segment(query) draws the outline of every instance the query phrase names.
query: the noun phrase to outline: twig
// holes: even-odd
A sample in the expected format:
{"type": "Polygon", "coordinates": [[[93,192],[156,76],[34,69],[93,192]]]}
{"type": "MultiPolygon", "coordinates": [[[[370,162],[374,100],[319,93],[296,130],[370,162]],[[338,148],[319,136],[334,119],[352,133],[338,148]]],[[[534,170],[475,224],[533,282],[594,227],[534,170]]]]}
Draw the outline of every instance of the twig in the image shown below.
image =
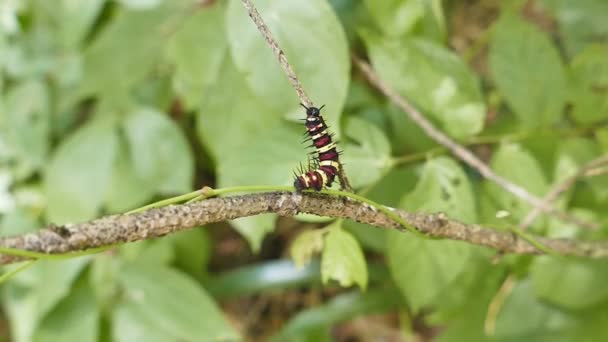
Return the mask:
{"type": "Polygon", "coordinates": [[[408,117],[418,125],[430,137],[440,144],[444,146],[460,159],[478,171],[482,176],[498,185],[510,193],[540,209],[541,211],[552,214],[564,221],[572,222],[582,227],[593,229],[597,229],[599,225],[572,216],[565,213],[544,202],[539,198],[532,194],[522,187],[509,181],[493,172],[486,164],[465,148],[439,130],[428,120],[412,105],[404,98],[395,91],[385,82],[376,73],[369,64],[358,58],[353,57],[353,61],[368,81],[408,115],[408,117]]]}
{"type": "Polygon", "coordinates": [[[255,24],[274,54],[296,92],[298,97],[303,104],[308,107],[314,106],[312,102],[306,93],[295,72],[288,61],[286,56],[272,35],[272,34],[255,7],[251,0],[242,0],[243,5],[247,11],[250,17],[255,24]]]}
{"type": "MultiPolygon", "coordinates": [[[[608,155],[604,155],[589,162],[579,169],[576,173],[554,187],[552,189],[542,200],[546,205],[550,205],[553,202],[564,192],[574,185],[577,180],[578,179],[584,176],[590,171],[608,162],[608,155]]],[[[524,231],[528,228],[541,213],[542,211],[539,207],[535,206],[522,221],[519,228],[524,231]]]]}
{"type": "MultiPolygon", "coordinates": [[[[251,18],[266,41],[284,71],[302,104],[304,104],[307,108],[313,106],[313,102],[310,100],[296,74],[285,55],[257,10],[251,0],[242,0],[243,5],[251,18]]],[[[341,167],[338,170],[338,177],[341,188],[352,193],[353,189],[350,184],[342,163],[339,162],[341,167]]]]}
{"type": "MultiPolygon", "coordinates": [[[[298,213],[305,213],[340,218],[347,218],[373,226],[407,231],[391,217],[371,206],[348,198],[316,193],[297,194],[289,192],[273,192],[269,193],[257,193],[231,197],[213,198],[198,202],[152,209],[142,212],[109,216],[87,222],[53,227],[22,235],[0,238],[0,249],[7,253],[15,249],[47,254],[62,254],[130,242],[155,238],[206,224],[266,213],[276,213],[282,216],[292,216],[298,213]]],[[[506,231],[500,231],[473,224],[465,224],[448,218],[443,214],[432,214],[410,213],[394,208],[393,213],[420,232],[431,237],[463,241],[511,253],[526,254],[542,254],[542,252],[525,240],[506,231]]],[[[594,241],[578,241],[567,239],[553,239],[534,236],[537,241],[560,255],[576,256],[592,258],[608,258],[608,242],[594,241]]],[[[0,265],[22,260],[26,257],[3,254],[0,258],[0,265]]]]}

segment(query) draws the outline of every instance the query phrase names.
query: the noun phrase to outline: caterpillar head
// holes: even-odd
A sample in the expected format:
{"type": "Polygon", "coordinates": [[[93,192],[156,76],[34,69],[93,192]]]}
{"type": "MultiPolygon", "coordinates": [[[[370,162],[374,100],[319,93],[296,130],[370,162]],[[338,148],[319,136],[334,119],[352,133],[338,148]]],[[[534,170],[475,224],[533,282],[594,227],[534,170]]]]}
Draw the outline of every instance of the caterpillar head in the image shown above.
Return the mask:
{"type": "Polygon", "coordinates": [[[320,116],[320,112],[322,108],[323,109],[325,105],[322,105],[322,106],[318,108],[313,106],[309,107],[307,107],[303,104],[301,102],[301,106],[305,108],[307,116],[312,116],[316,117],[320,116]]]}

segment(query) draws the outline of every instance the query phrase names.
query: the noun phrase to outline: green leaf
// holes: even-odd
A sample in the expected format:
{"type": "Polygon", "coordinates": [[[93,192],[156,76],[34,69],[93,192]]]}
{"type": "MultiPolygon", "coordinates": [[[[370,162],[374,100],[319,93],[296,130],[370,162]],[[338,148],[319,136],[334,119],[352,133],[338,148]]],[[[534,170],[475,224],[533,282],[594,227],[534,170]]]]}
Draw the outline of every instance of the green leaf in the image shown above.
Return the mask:
{"type": "Polygon", "coordinates": [[[172,234],[168,239],[173,246],[175,258],[174,263],[181,269],[187,272],[198,279],[201,279],[211,256],[212,248],[211,242],[205,226],[172,234]]]}
{"type": "MultiPolygon", "coordinates": [[[[327,104],[324,117],[330,127],[339,127],[338,122],[347,93],[350,73],[350,60],[346,38],[341,25],[328,3],[323,0],[300,1],[296,0],[272,1],[256,1],[255,5],[295,70],[314,103],[318,105],[327,104]]],[[[246,75],[247,84],[258,97],[276,111],[282,113],[295,112],[297,117],[302,117],[301,108],[293,90],[267,44],[253,24],[243,8],[241,1],[231,0],[228,7],[226,25],[231,53],[234,61],[240,71],[246,75]]]]}
{"type": "Polygon", "coordinates": [[[45,189],[47,196],[48,206],[46,215],[48,220],[57,224],[86,220],[95,216],[100,208],[111,181],[113,163],[117,152],[117,135],[111,118],[100,116],[95,120],[78,129],[75,133],[63,140],[52,157],[45,174],[45,189]]]}
{"type": "Polygon", "coordinates": [[[535,259],[531,271],[531,277],[535,292],[540,298],[549,302],[563,307],[567,309],[577,310],[600,304],[608,299],[608,287],[605,286],[608,281],[608,265],[605,261],[570,259],[549,257],[540,257],[535,259]]]}
{"type": "Polygon", "coordinates": [[[290,254],[296,267],[300,269],[307,265],[315,254],[320,252],[323,248],[324,242],[324,236],[327,232],[323,229],[318,229],[316,230],[307,230],[298,235],[290,247],[290,254]]]}
{"type": "Polygon", "coordinates": [[[33,341],[89,341],[93,342],[98,341],[98,335],[100,314],[91,289],[85,281],[79,281],[75,287],[66,298],[65,298],[42,320],[33,338],[33,341]]]}
{"type": "Polygon", "coordinates": [[[379,37],[366,31],[363,36],[369,51],[370,57],[381,78],[388,83],[396,90],[418,106],[429,116],[439,123],[442,129],[452,136],[459,138],[465,138],[480,132],[483,126],[485,114],[485,108],[477,80],[464,63],[455,55],[443,47],[430,41],[419,39],[410,39],[394,40],[379,37]]]}
{"type": "Polygon", "coordinates": [[[322,282],[326,283],[331,279],[338,281],[341,286],[346,287],[351,286],[354,282],[363,290],[366,290],[368,279],[367,267],[363,253],[358,243],[351,234],[342,229],[339,225],[332,225],[325,238],[325,244],[323,250],[321,269],[322,282]]]}
{"type": "Polygon", "coordinates": [[[600,128],[596,130],[595,135],[595,139],[597,140],[601,150],[604,154],[608,152],[608,128],[600,128]]]}
{"type": "Polygon", "coordinates": [[[344,148],[343,160],[347,174],[352,185],[358,187],[370,184],[377,181],[383,174],[387,172],[391,164],[390,153],[390,145],[384,133],[375,126],[364,120],[356,118],[351,118],[346,127],[346,135],[355,141],[353,144],[343,144],[344,148]]]}
{"type": "Polygon", "coordinates": [[[538,340],[542,337],[542,341],[556,341],[561,334],[563,329],[568,325],[569,320],[567,315],[541,302],[534,297],[531,283],[527,281],[516,283],[511,293],[508,296],[497,318],[495,336],[497,339],[517,341],[526,340],[538,340]]]}
{"type": "Polygon", "coordinates": [[[127,265],[119,275],[125,292],[124,299],[114,317],[114,323],[113,337],[118,341],[133,341],[132,337],[159,336],[164,340],[178,340],[193,341],[202,339],[209,340],[233,340],[238,338],[237,334],[224,319],[219,309],[199,285],[191,279],[181,273],[166,267],[137,264],[127,265]],[[123,325],[120,320],[129,316],[130,328],[123,325]],[[128,334],[123,334],[122,328],[127,328],[128,334]]]}
{"type": "Polygon", "coordinates": [[[400,207],[413,211],[430,212],[444,212],[451,217],[465,222],[472,223],[477,222],[477,215],[475,205],[475,199],[473,195],[471,184],[464,171],[453,159],[445,157],[439,157],[428,161],[425,165],[421,177],[413,191],[403,198],[400,207]]]}
{"type": "Polygon", "coordinates": [[[581,124],[591,124],[603,120],[608,116],[608,47],[604,45],[590,45],[574,58],[570,66],[570,79],[571,81],[569,94],[573,106],[571,114],[574,120],[581,124]]]}
{"type": "Polygon", "coordinates": [[[605,15],[608,11],[608,3],[603,0],[580,0],[576,1],[564,0],[543,0],[542,3],[550,9],[559,26],[559,35],[570,55],[573,55],[584,49],[587,44],[595,42],[605,42],[608,37],[608,24],[605,19],[605,15]]]}
{"type": "Polygon", "coordinates": [[[106,196],[105,205],[108,211],[112,213],[118,213],[133,209],[146,204],[156,192],[155,187],[140,178],[136,172],[133,160],[130,158],[128,145],[124,139],[120,139],[117,151],[117,156],[113,166],[111,181],[106,196]]]}
{"type": "Polygon", "coordinates": [[[5,141],[14,152],[16,165],[12,173],[19,179],[26,178],[42,166],[47,157],[49,146],[50,122],[49,94],[45,84],[38,80],[26,80],[10,90],[6,95],[4,108],[0,109],[4,113],[0,118],[0,131],[4,136],[5,141]]]}
{"type": "Polygon", "coordinates": [[[12,339],[17,342],[31,341],[32,337],[41,321],[59,302],[69,294],[73,283],[84,267],[88,264],[89,258],[76,258],[61,262],[51,261],[40,261],[26,272],[17,274],[10,282],[5,285],[3,293],[3,307],[9,318],[12,339]]]}
{"type": "MultiPolygon", "coordinates": [[[[391,231],[387,238],[387,254],[392,275],[405,298],[415,311],[425,306],[436,304],[443,292],[465,271],[474,247],[457,241],[442,241],[424,240],[399,232],[391,231]]],[[[421,173],[421,177],[413,191],[408,194],[402,199],[400,207],[413,211],[428,212],[442,211],[454,218],[467,222],[476,222],[477,216],[472,188],[466,175],[460,166],[450,158],[440,157],[428,161],[421,173]]]]}
{"type": "Polygon", "coordinates": [[[156,61],[163,43],[166,39],[163,33],[170,28],[168,20],[172,18],[165,9],[153,9],[155,10],[133,11],[121,10],[118,14],[87,48],[84,53],[83,78],[78,96],[84,96],[96,94],[115,101],[119,101],[125,97],[129,89],[147,73],[156,61]]]}
{"type": "Polygon", "coordinates": [[[37,5],[43,5],[48,4],[48,10],[49,14],[54,16],[55,22],[59,27],[58,34],[63,47],[68,48],[78,48],[79,45],[90,31],[93,24],[102,10],[106,0],[75,1],[69,0],[60,0],[60,4],[43,1],[37,3],[37,5]]]}
{"type": "Polygon", "coordinates": [[[512,16],[506,16],[499,21],[495,29],[491,44],[489,58],[490,70],[499,89],[509,105],[522,123],[528,127],[545,126],[553,124],[560,119],[566,96],[566,83],[565,72],[557,50],[551,43],[548,38],[530,24],[512,16]]]}
{"type": "Polygon", "coordinates": [[[449,287],[456,278],[466,270],[473,247],[462,242],[445,240],[441,241],[421,239],[401,232],[391,231],[387,239],[387,254],[389,267],[393,277],[402,294],[413,310],[418,311],[423,307],[436,304],[441,305],[435,300],[445,291],[449,291],[449,287]]]}
{"type": "Polygon", "coordinates": [[[227,42],[223,30],[224,25],[223,12],[224,8],[217,3],[209,8],[198,9],[196,13],[187,19],[175,34],[170,38],[166,51],[169,60],[175,64],[176,69],[173,75],[173,82],[178,94],[182,95],[188,108],[197,107],[201,98],[204,94],[205,88],[218,79],[222,64],[227,55],[227,42]]]}
{"type": "Polygon", "coordinates": [[[381,1],[365,0],[365,4],[370,14],[377,24],[382,30],[385,35],[394,36],[400,36],[410,32],[416,23],[420,21],[424,17],[425,9],[424,2],[417,0],[399,0],[381,1]]]}
{"type": "MultiPolygon", "coordinates": [[[[531,193],[541,197],[548,191],[548,186],[546,178],[541,169],[541,167],[533,155],[519,145],[514,143],[506,143],[501,145],[494,155],[490,164],[495,173],[526,189],[531,193]]],[[[531,205],[500,187],[492,182],[486,181],[487,191],[497,203],[499,210],[506,210],[510,215],[511,222],[517,223],[532,209],[531,205]]]]}
{"type": "Polygon", "coordinates": [[[164,114],[149,108],[142,108],[130,114],[124,122],[123,126],[129,145],[130,156],[137,176],[149,187],[153,188],[162,193],[179,193],[191,190],[194,170],[194,164],[192,152],[184,135],[177,125],[164,114]]]}

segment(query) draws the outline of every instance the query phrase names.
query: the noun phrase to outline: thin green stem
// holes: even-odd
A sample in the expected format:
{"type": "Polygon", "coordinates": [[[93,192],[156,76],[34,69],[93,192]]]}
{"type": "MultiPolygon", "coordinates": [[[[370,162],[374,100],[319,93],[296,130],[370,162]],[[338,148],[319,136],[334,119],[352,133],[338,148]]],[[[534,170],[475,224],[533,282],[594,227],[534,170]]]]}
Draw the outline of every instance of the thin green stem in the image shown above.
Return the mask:
{"type": "Polygon", "coordinates": [[[0,276],[0,284],[2,284],[17,274],[25,270],[34,264],[37,260],[28,260],[30,261],[25,261],[23,264],[16,267],[10,271],[0,276]]]}
{"type": "Polygon", "coordinates": [[[181,195],[161,200],[141,207],[130,211],[125,214],[131,214],[151,209],[165,206],[186,201],[190,200],[199,196],[200,196],[204,189],[201,189],[181,195]]]}
{"type": "Polygon", "coordinates": [[[403,220],[390,209],[387,207],[366,198],[353,193],[335,190],[325,189],[327,190],[320,191],[323,193],[340,196],[348,197],[369,205],[377,209],[382,212],[390,218],[401,225],[416,236],[427,239],[432,238],[424,234],[419,231],[414,227],[408,223],[403,220]]]}
{"type": "Polygon", "coordinates": [[[509,227],[509,230],[532,245],[537,249],[548,255],[555,256],[560,256],[560,254],[556,252],[552,249],[551,248],[546,246],[538,241],[530,235],[514,227],[509,227]]]}

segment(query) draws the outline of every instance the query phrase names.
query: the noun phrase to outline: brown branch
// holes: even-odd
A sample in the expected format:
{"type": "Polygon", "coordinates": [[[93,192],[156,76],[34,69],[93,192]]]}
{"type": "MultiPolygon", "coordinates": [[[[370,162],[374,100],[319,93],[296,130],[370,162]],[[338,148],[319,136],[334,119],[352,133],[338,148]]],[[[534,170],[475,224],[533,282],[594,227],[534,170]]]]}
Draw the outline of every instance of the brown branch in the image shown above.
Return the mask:
{"type": "MultiPolygon", "coordinates": [[[[405,233],[406,230],[386,215],[369,205],[343,197],[334,197],[318,193],[309,193],[299,194],[288,192],[272,192],[251,194],[231,197],[215,198],[183,205],[175,205],[154,209],[139,213],[113,215],[83,223],[66,225],[58,227],[54,226],[35,232],[16,236],[0,238],[0,247],[13,248],[49,254],[61,254],[129,242],[150,239],[211,223],[266,213],[276,213],[282,216],[292,216],[298,213],[307,213],[316,215],[350,219],[377,227],[396,229],[405,233]]],[[[395,209],[394,213],[423,233],[438,238],[464,241],[506,252],[522,254],[543,254],[540,250],[507,231],[500,231],[474,224],[465,224],[448,218],[443,214],[432,214],[410,213],[395,209]]],[[[608,242],[594,241],[581,241],[535,237],[541,243],[562,255],[596,258],[608,258],[608,242]]],[[[1,255],[0,265],[24,259],[11,255],[1,255]]]]}
{"type": "Polygon", "coordinates": [[[583,227],[591,229],[597,229],[598,225],[567,214],[555,208],[551,205],[545,202],[522,187],[509,181],[493,172],[493,170],[466,148],[460,145],[455,141],[439,130],[428,120],[412,105],[403,97],[394,90],[385,82],[378,75],[369,64],[359,58],[353,57],[353,62],[370,83],[407,114],[410,119],[414,122],[431,138],[451,151],[454,155],[479,172],[482,176],[498,185],[515,196],[531,204],[546,213],[550,213],[564,221],[571,222],[583,227]]]}
{"type": "Polygon", "coordinates": [[[243,5],[247,11],[250,17],[255,24],[274,54],[296,92],[298,97],[302,103],[308,107],[314,106],[312,102],[306,93],[295,72],[288,61],[286,56],[280,47],[255,7],[251,0],[242,0],[243,5]]]}
{"type": "MultiPolygon", "coordinates": [[[[563,193],[573,186],[579,178],[587,175],[588,171],[592,170],[604,164],[608,163],[608,155],[603,155],[589,162],[582,167],[573,175],[567,178],[562,182],[553,187],[542,200],[545,204],[549,205],[553,202],[563,193]]],[[[525,231],[543,211],[538,207],[534,207],[526,216],[522,221],[519,228],[525,231]]]]}

